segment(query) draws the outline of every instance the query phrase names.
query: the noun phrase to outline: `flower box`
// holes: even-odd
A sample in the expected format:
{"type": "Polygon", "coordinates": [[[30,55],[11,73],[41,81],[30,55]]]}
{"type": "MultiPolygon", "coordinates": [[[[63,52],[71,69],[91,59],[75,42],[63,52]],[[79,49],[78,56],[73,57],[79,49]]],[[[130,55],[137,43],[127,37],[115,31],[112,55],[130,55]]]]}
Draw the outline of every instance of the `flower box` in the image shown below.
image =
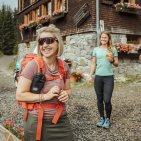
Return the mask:
{"type": "Polygon", "coordinates": [[[45,16],[38,17],[37,22],[39,23],[37,24],[42,24],[50,21],[50,15],[43,15],[45,16]]]}
{"type": "Polygon", "coordinates": [[[37,26],[37,22],[35,21],[30,21],[28,25],[28,28],[31,28],[37,26]]]}
{"type": "Polygon", "coordinates": [[[28,28],[28,24],[20,24],[19,26],[19,30],[27,29],[28,28]]]}
{"type": "Polygon", "coordinates": [[[51,16],[51,20],[56,20],[64,17],[65,16],[65,12],[57,12],[59,13],[54,13],[52,17],[51,16]]]}
{"type": "Polygon", "coordinates": [[[113,5],[113,3],[114,5],[113,0],[101,0],[103,1],[100,3],[108,5],[113,5]]]}
{"type": "Polygon", "coordinates": [[[72,78],[77,82],[81,82],[84,77],[82,73],[74,71],[74,72],[71,73],[71,80],[72,78]]]}
{"type": "Polygon", "coordinates": [[[122,53],[121,52],[128,54],[132,54],[131,53],[135,54],[139,54],[138,53],[140,49],[140,46],[134,44],[130,44],[124,43],[126,44],[120,43],[114,43],[114,48],[115,46],[118,51],[118,52],[122,53]]]}
{"type": "Polygon", "coordinates": [[[138,14],[139,10],[141,10],[141,6],[137,5],[139,4],[124,3],[117,3],[116,5],[115,3],[115,8],[117,12],[121,12],[133,14],[138,14]]]}

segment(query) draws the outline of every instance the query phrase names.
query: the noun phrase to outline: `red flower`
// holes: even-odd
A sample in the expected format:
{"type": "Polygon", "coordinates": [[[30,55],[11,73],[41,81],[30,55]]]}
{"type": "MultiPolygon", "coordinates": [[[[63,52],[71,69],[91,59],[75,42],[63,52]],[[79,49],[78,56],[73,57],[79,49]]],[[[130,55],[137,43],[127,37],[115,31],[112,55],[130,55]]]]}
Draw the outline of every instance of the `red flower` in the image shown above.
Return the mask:
{"type": "Polygon", "coordinates": [[[6,126],[9,126],[14,127],[14,122],[12,121],[8,121],[8,120],[4,122],[5,127],[6,126]]]}

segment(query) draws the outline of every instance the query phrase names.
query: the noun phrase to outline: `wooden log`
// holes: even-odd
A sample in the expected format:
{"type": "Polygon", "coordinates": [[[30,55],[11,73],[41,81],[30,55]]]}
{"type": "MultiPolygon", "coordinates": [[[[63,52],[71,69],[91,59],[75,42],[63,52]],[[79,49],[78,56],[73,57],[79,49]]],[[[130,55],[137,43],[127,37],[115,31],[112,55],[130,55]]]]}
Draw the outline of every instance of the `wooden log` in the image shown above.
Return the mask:
{"type": "Polygon", "coordinates": [[[20,141],[20,139],[19,139],[9,131],[1,125],[0,126],[0,141],[20,141]]]}

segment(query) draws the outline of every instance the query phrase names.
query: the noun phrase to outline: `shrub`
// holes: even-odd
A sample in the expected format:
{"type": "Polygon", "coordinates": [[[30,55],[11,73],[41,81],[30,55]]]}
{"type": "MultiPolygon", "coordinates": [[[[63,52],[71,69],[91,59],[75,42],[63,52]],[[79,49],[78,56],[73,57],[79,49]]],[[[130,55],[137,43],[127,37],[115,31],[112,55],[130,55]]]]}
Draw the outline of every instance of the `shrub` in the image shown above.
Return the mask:
{"type": "Polygon", "coordinates": [[[71,75],[71,76],[75,78],[76,82],[81,82],[84,77],[82,73],[78,72],[74,71],[76,72],[72,72],[71,75]]]}

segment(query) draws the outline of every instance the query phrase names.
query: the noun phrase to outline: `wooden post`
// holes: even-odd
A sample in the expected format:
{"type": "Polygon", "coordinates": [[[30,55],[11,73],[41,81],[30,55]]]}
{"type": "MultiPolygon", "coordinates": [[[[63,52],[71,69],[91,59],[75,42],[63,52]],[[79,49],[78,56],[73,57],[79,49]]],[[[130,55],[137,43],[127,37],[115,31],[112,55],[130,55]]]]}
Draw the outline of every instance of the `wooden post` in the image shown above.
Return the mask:
{"type": "Polygon", "coordinates": [[[119,1],[122,3],[125,1],[123,0],[119,1]]]}
{"type": "Polygon", "coordinates": [[[135,4],[136,2],[136,0],[130,0],[131,5],[132,4],[135,4]]]}

